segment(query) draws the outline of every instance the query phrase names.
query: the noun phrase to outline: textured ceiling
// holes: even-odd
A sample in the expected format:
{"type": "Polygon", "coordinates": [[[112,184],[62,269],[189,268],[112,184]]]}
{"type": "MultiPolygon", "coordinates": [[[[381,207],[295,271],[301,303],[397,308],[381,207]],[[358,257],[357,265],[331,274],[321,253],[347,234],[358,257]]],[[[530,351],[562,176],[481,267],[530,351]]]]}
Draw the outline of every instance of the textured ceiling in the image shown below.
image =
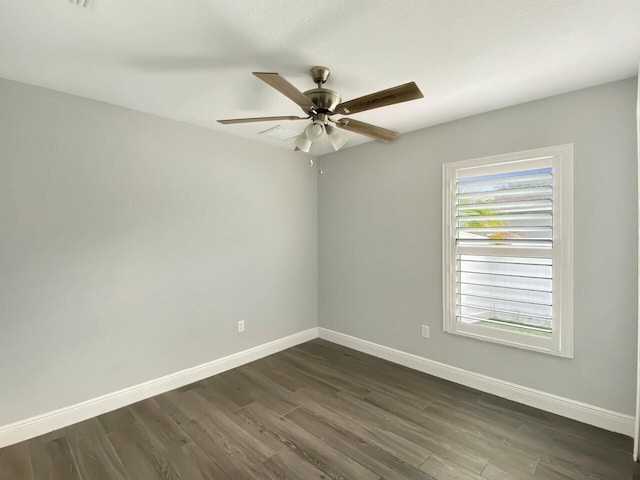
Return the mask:
{"type": "MultiPolygon", "coordinates": [[[[0,0],[0,77],[99,100],[291,149],[293,143],[258,135],[278,122],[223,126],[214,121],[221,118],[302,114],[300,108],[249,73],[253,71],[278,71],[301,90],[314,88],[307,70],[316,64],[329,66],[333,72],[326,87],[339,91],[345,100],[409,81],[416,81],[426,98],[355,115],[358,119],[403,132],[526,101],[636,75],[640,56],[640,0],[415,0],[393,1],[373,0],[328,1],[287,0],[89,0],[87,9],[74,5],[67,0],[0,0]]],[[[349,147],[369,140],[364,137],[350,134],[349,147]]],[[[287,122],[287,127],[301,132],[306,122],[287,122]]]]}

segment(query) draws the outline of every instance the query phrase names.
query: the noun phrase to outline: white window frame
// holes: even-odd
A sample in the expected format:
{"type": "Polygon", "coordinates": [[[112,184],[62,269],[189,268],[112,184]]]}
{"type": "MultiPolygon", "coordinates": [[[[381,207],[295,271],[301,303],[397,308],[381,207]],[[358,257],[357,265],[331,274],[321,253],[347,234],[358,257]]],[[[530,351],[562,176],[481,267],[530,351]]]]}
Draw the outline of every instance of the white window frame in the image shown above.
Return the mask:
{"type": "Polygon", "coordinates": [[[573,358],[573,144],[562,145],[443,164],[443,294],[444,332],[546,353],[563,357],[573,358]],[[553,228],[552,249],[544,249],[532,247],[498,246],[461,247],[456,245],[456,178],[503,173],[519,169],[519,163],[522,170],[552,167],[553,203],[553,228]],[[463,252],[467,254],[484,255],[552,258],[552,299],[552,334],[549,338],[494,328],[489,326],[458,322],[456,316],[456,255],[463,252]]]}

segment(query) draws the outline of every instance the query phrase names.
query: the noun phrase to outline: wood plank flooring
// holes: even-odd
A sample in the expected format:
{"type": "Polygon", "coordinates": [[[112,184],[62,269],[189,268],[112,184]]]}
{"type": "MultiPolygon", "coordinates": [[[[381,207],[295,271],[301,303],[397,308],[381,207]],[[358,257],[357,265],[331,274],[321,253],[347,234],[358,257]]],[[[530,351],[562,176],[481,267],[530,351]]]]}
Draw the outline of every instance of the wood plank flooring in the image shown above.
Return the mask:
{"type": "Polygon", "coordinates": [[[374,480],[417,479],[458,480],[577,479],[628,480],[640,477],[640,467],[631,460],[631,439],[431,377],[321,340],[316,340],[211,378],[20,444],[0,449],[0,479],[5,480],[110,480],[299,479],[374,480]]]}

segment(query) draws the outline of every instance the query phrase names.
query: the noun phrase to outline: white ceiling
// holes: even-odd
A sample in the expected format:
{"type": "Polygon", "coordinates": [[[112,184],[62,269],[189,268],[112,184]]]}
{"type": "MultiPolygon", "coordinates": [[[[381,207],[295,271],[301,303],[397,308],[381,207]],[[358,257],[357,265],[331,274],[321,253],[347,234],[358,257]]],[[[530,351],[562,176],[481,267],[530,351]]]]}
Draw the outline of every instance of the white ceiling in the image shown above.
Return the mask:
{"type": "MultiPolygon", "coordinates": [[[[312,65],[328,65],[333,72],[326,87],[339,91],[345,100],[414,80],[426,95],[424,99],[357,114],[354,118],[405,132],[486,111],[635,75],[640,57],[640,0],[631,0],[269,0],[89,0],[88,8],[77,7],[67,0],[0,0],[0,77],[70,93],[292,149],[294,143],[257,135],[278,122],[222,126],[214,120],[224,118],[303,114],[295,104],[249,73],[253,71],[278,71],[301,90],[315,88],[307,72],[312,65]]],[[[349,147],[369,140],[365,137],[351,135],[349,147]]],[[[306,122],[287,122],[286,127],[301,131],[306,122]]]]}

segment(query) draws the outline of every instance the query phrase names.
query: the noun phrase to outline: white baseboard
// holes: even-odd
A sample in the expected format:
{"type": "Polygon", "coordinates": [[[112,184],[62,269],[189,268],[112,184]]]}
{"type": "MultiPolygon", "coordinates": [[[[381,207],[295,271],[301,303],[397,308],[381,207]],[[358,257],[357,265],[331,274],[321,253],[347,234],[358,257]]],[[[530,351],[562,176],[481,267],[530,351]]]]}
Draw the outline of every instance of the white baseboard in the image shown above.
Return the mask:
{"type": "Polygon", "coordinates": [[[624,435],[633,436],[634,426],[634,417],[479,374],[431,360],[324,328],[313,328],[295,334],[153,380],[21,421],[0,427],[0,448],[44,434],[166,392],[223,372],[319,337],[328,341],[399,364],[415,370],[543,410],[624,435]]]}
{"type": "Polygon", "coordinates": [[[192,383],[226,371],[311,340],[318,337],[318,328],[312,328],[307,330],[190,368],[73,405],[4,426],[0,426],[0,447],[17,443],[79,422],[192,383]]]}
{"type": "Polygon", "coordinates": [[[633,436],[635,420],[633,416],[616,412],[581,402],[468,371],[438,362],[321,327],[319,331],[319,337],[328,341],[399,364],[409,368],[517,402],[601,428],[629,436],[633,436]]]}

